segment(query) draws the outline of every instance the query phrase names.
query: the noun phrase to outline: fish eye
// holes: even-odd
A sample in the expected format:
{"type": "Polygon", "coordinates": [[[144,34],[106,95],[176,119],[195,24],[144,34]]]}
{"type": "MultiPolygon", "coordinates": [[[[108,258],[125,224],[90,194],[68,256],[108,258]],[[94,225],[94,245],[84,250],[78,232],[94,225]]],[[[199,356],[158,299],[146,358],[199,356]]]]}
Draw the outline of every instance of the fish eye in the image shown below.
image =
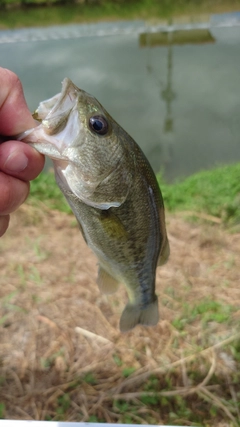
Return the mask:
{"type": "Polygon", "coordinates": [[[94,116],[89,119],[89,123],[90,129],[96,133],[101,135],[105,135],[108,131],[108,123],[106,119],[103,116],[97,115],[95,116],[94,116]]]}

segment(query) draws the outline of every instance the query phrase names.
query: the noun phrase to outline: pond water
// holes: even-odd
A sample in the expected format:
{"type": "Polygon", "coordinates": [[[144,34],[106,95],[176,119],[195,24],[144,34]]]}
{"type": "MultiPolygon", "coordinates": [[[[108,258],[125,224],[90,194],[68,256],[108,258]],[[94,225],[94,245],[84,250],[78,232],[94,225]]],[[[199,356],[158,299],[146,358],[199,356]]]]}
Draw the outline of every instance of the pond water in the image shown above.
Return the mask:
{"type": "Polygon", "coordinates": [[[219,164],[240,161],[240,13],[209,16],[196,22],[179,22],[169,26],[164,23],[153,24],[140,21],[96,24],[0,31],[0,65],[16,72],[22,81],[29,108],[34,111],[40,101],[60,92],[62,79],[67,76],[78,86],[95,96],[118,122],[126,129],[142,148],[156,172],[162,170],[166,179],[170,182],[193,173],[201,169],[210,168],[219,164]]]}

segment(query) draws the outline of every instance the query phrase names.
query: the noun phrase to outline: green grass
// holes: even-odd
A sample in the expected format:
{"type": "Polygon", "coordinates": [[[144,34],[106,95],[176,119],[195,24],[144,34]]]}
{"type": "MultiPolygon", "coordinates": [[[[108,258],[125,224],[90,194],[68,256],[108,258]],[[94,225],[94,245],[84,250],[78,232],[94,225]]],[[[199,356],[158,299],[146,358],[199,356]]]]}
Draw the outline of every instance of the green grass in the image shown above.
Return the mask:
{"type": "Polygon", "coordinates": [[[70,397],[68,393],[64,393],[63,395],[58,398],[58,405],[56,409],[57,417],[56,417],[58,421],[65,421],[65,415],[71,405],[71,401],[70,397]]]}
{"type": "Polygon", "coordinates": [[[194,321],[201,322],[203,327],[207,326],[209,322],[224,323],[226,324],[228,322],[232,319],[232,313],[237,309],[230,305],[221,303],[218,301],[213,300],[209,298],[205,298],[198,303],[191,305],[188,303],[182,303],[182,311],[181,316],[174,319],[172,323],[175,328],[180,331],[184,331],[187,324],[192,324],[194,321]]]}
{"type": "Polygon", "coordinates": [[[123,377],[127,378],[129,376],[134,372],[135,372],[136,369],[133,367],[126,367],[128,368],[124,368],[122,371],[122,373],[123,377]]]}
{"type": "Polygon", "coordinates": [[[158,176],[158,181],[162,190],[164,200],[166,208],[170,211],[187,211],[200,212],[220,218],[227,224],[235,224],[240,222],[240,162],[233,165],[223,166],[213,169],[205,171],[201,171],[191,176],[180,182],[170,185],[165,184],[160,174],[158,176]]]}
{"type": "Polygon", "coordinates": [[[103,20],[136,19],[147,19],[170,18],[176,15],[184,14],[188,15],[200,13],[205,13],[222,12],[232,10],[238,10],[240,6],[240,0],[211,1],[207,0],[160,0],[97,0],[84,4],[75,4],[70,0],[62,5],[55,5],[53,1],[48,1],[50,7],[43,6],[33,7],[31,6],[39,4],[39,0],[24,1],[16,0],[0,0],[0,7],[2,7],[0,18],[0,28],[14,28],[34,26],[45,26],[59,24],[63,24],[87,22],[93,22],[103,20]],[[19,8],[20,3],[26,7],[19,8]],[[14,7],[18,6],[17,13],[14,7]]]}
{"type": "Polygon", "coordinates": [[[33,205],[38,206],[41,200],[47,207],[51,209],[55,209],[64,212],[69,213],[71,212],[70,208],[65,200],[65,199],[56,183],[54,173],[52,172],[44,172],[39,175],[31,184],[31,191],[30,195],[29,200],[33,205]]]}
{"type": "Polygon", "coordinates": [[[6,417],[4,415],[5,411],[5,407],[4,403],[1,403],[0,401],[0,419],[4,419],[6,417]]]}

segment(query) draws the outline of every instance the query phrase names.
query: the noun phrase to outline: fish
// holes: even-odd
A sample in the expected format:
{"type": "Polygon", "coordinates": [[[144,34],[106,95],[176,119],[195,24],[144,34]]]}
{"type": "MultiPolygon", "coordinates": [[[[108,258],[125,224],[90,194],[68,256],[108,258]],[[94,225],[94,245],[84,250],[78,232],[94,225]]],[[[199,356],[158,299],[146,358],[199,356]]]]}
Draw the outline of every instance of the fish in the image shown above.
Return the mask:
{"type": "Polygon", "coordinates": [[[125,285],[128,295],[128,302],[122,313],[119,326],[122,332],[129,331],[137,325],[154,326],[159,322],[158,298],[155,291],[156,269],[167,261],[170,251],[165,222],[164,202],[156,177],[147,159],[141,149],[128,133],[119,125],[93,96],[78,88],[68,77],[62,81],[62,92],[40,103],[33,117],[40,122],[37,127],[28,130],[18,138],[32,146],[41,153],[52,159],[57,183],[77,219],[83,238],[98,259],[98,272],[97,283],[101,292],[107,294],[115,292],[120,284],[125,285]]]}

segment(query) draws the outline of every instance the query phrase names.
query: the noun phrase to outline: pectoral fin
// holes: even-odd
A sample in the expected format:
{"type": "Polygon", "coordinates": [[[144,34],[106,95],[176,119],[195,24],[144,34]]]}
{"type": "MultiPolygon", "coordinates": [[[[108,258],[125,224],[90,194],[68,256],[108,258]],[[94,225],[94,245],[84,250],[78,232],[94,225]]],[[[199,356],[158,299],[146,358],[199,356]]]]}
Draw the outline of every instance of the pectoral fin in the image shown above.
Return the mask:
{"type": "Polygon", "coordinates": [[[100,212],[99,219],[103,228],[108,236],[109,238],[123,241],[124,240],[126,241],[128,237],[128,232],[123,224],[117,215],[115,215],[113,211],[110,209],[106,210],[103,210],[100,212]]]}
{"type": "Polygon", "coordinates": [[[101,267],[99,267],[97,282],[100,291],[104,294],[110,294],[114,293],[118,289],[119,283],[116,279],[111,276],[108,272],[101,267]]]}

